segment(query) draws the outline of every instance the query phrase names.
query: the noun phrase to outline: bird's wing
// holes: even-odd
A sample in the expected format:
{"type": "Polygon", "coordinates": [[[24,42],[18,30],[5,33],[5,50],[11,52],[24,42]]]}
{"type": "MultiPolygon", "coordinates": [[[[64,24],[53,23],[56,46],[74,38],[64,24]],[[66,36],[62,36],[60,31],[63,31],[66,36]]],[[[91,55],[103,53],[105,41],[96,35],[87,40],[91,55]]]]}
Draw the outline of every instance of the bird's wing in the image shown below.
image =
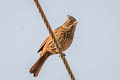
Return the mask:
{"type": "MultiPolygon", "coordinates": [[[[46,37],[46,39],[41,45],[38,51],[38,53],[42,50],[48,39],[49,39],[50,35],[49,35],[47,39],[46,37]]],[[[60,27],[59,27],[52,33],[56,34],[59,30],[60,27]]]]}
{"type": "Polygon", "coordinates": [[[46,39],[41,45],[37,52],[39,53],[43,48],[46,43],[48,39],[47,37],[46,39]]]}

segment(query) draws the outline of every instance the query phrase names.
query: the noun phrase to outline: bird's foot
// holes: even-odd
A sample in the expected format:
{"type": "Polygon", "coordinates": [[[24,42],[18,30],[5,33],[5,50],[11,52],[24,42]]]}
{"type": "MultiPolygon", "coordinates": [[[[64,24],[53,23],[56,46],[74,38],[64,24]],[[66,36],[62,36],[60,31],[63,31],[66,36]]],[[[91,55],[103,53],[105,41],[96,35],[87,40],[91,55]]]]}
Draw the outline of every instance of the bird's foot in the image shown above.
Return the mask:
{"type": "MultiPolygon", "coordinates": [[[[66,54],[64,53],[62,53],[65,58],[66,54]]],[[[60,58],[61,53],[59,56],[60,58]]]]}

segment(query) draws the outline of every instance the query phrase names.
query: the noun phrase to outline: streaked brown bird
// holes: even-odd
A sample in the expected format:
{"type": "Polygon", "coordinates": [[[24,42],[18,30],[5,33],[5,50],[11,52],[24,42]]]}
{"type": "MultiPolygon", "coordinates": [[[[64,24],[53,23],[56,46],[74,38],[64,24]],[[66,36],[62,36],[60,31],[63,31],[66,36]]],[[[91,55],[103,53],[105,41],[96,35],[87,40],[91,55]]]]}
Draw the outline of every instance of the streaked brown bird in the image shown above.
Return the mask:
{"type": "MultiPolygon", "coordinates": [[[[56,29],[55,29],[53,33],[54,33],[56,39],[60,45],[62,49],[62,51],[64,51],[69,47],[70,47],[71,44],[73,40],[74,34],[76,28],[76,24],[78,23],[74,17],[72,16],[68,16],[68,20],[61,26],[56,29]]],[[[38,51],[38,53],[41,51],[40,57],[31,68],[30,70],[31,71],[29,72],[34,74],[34,77],[37,77],[43,65],[47,59],[50,55],[56,54],[58,53],[58,49],[56,47],[55,43],[53,41],[51,36],[49,35],[46,39],[41,45],[38,51]]]]}

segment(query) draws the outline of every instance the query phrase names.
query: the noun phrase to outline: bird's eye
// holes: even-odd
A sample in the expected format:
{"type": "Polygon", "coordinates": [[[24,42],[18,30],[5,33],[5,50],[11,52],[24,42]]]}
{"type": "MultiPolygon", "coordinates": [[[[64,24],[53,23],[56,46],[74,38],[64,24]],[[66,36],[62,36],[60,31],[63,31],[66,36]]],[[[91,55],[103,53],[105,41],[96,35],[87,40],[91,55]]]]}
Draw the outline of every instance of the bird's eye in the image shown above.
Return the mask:
{"type": "Polygon", "coordinates": [[[71,24],[72,24],[72,21],[68,22],[71,24]]]}

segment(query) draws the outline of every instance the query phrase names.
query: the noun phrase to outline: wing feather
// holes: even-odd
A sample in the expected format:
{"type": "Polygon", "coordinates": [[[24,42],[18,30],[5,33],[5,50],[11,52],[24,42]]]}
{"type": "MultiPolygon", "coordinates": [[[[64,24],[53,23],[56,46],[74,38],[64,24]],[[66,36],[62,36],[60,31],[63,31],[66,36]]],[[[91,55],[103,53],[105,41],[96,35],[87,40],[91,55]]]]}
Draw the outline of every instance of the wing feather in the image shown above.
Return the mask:
{"type": "Polygon", "coordinates": [[[46,39],[41,45],[37,52],[38,52],[39,54],[40,50],[41,52],[48,39],[47,37],[46,39]]]}

